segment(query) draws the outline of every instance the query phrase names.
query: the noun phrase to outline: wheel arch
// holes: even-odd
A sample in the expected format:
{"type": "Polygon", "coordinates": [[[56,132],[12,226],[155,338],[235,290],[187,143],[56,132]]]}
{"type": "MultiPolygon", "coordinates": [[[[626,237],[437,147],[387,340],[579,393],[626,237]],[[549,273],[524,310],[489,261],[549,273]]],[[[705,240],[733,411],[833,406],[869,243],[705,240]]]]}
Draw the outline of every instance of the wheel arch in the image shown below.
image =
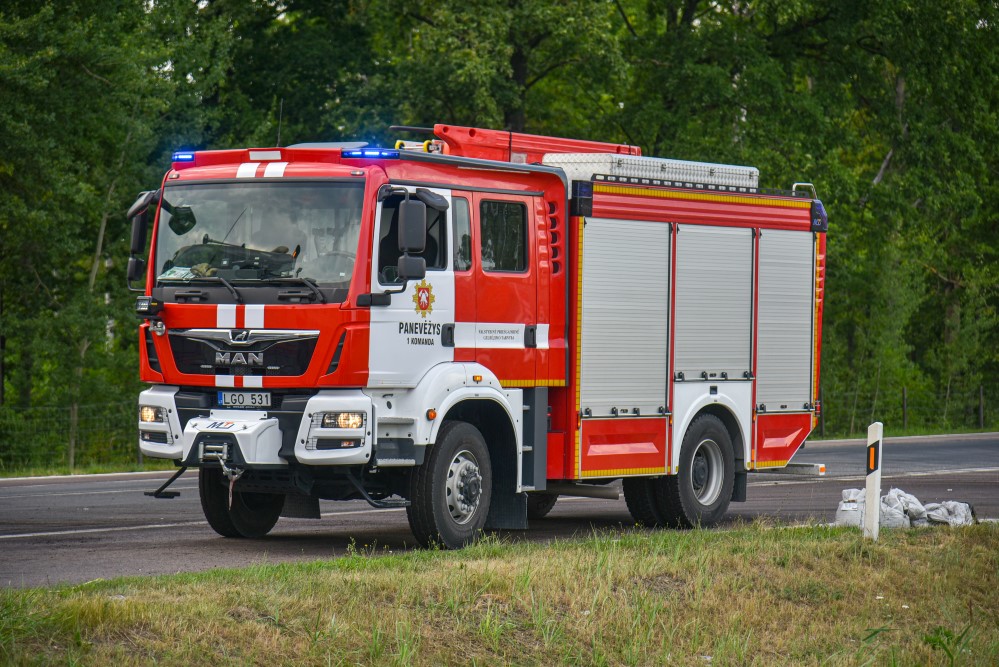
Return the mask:
{"type": "Polygon", "coordinates": [[[466,422],[476,427],[484,438],[489,452],[495,487],[508,491],[515,490],[519,478],[518,465],[519,437],[517,424],[507,404],[492,396],[470,396],[457,401],[449,407],[441,423],[454,420],[466,422]]]}
{"type": "Polygon", "coordinates": [[[736,471],[745,470],[747,452],[746,439],[743,435],[741,427],[734,413],[726,406],[714,403],[705,406],[695,414],[694,418],[688,423],[688,428],[701,414],[709,414],[715,416],[722,422],[732,439],[733,451],[736,471]]]}
{"type": "Polygon", "coordinates": [[[669,464],[675,474],[679,461],[681,447],[687,432],[698,416],[705,413],[714,415],[720,419],[731,436],[736,464],[736,472],[745,471],[746,465],[751,459],[752,409],[751,382],[733,382],[725,384],[712,385],[703,383],[676,383],[672,437],[672,453],[669,464]]]}

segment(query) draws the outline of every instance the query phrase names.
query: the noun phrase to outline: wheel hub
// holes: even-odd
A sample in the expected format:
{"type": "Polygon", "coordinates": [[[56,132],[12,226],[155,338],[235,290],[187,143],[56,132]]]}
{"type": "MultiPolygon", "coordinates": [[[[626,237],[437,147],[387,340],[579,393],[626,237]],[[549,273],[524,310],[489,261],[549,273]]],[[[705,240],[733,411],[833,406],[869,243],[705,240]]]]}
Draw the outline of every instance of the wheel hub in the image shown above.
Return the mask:
{"type": "Polygon", "coordinates": [[[708,465],[703,455],[698,454],[693,461],[692,474],[692,480],[694,489],[699,490],[703,488],[708,476],[708,465]]]}
{"type": "Polygon", "coordinates": [[[478,507],[482,492],[482,477],[474,455],[466,449],[456,455],[449,467],[445,491],[448,510],[452,518],[459,524],[468,523],[478,507]]]}
{"type": "Polygon", "coordinates": [[[691,461],[690,476],[690,483],[695,496],[702,505],[711,505],[720,498],[724,476],[724,461],[720,446],[712,439],[706,438],[699,443],[691,461]]]}

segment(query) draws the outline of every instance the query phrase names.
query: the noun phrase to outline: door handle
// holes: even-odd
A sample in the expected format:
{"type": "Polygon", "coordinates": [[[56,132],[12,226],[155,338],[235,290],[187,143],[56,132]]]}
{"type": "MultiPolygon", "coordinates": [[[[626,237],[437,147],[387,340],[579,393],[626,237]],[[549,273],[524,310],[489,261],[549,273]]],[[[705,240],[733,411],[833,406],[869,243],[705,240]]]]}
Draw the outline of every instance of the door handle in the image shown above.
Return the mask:
{"type": "Polygon", "coordinates": [[[525,347],[530,348],[537,348],[537,325],[527,325],[525,331],[525,347]]]}
{"type": "Polygon", "coordinates": [[[441,338],[443,347],[455,347],[455,324],[453,323],[443,324],[441,338]]]}

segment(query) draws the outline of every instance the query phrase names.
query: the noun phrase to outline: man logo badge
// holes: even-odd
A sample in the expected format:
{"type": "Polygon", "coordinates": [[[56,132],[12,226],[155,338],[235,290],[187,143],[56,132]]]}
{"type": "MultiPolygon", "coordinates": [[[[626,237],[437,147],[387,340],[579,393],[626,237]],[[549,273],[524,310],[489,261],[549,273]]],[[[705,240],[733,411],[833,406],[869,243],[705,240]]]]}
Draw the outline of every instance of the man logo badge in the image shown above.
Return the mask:
{"type": "Polygon", "coordinates": [[[227,352],[215,352],[215,366],[264,366],[264,354],[251,352],[245,353],[239,352],[235,353],[227,352]]]}
{"type": "Polygon", "coordinates": [[[247,344],[250,342],[250,331],[246,328],[241,330],[231,330],[229,334],[230,340],[232,343],[247,344]]]}

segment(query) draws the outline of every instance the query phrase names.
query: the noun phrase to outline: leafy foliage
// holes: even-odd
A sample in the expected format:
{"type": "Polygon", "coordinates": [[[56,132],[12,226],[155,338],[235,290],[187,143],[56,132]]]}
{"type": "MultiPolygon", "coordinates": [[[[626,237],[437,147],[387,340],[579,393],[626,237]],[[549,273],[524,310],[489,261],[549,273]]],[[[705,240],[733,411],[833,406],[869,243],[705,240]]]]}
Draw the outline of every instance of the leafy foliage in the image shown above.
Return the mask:
{"type": "MultiPolygon", "coordinates": [[[[649,155],[757,165],[769,186],[810,179],[824,198],[831,217],[823,365],[824,389],[831,396],[896,394],[901,386],[938,395],[966,394],[999,371],[999,245],[996,234],[999,158],[999,4],[986,0],[927,3],[810,0],[632,0],[556,2],[533,0],[419,0],[402,5],[386,0],[115,0],[111,2],[8,0],[0,11],[0,261],[3,403],[18,406],[70,405],[89,395],[121,401],[135,394],[136,343],[123,276],[127,250],[124,211],[136,191],[156,185],[174,148],[225,147],[353,138],[388,143],[387,125],[465,124],[632,143],[649,155]]],[[[827,412],[833,430],[859,429],[869,408],[841,400],[827,412]]]]}

